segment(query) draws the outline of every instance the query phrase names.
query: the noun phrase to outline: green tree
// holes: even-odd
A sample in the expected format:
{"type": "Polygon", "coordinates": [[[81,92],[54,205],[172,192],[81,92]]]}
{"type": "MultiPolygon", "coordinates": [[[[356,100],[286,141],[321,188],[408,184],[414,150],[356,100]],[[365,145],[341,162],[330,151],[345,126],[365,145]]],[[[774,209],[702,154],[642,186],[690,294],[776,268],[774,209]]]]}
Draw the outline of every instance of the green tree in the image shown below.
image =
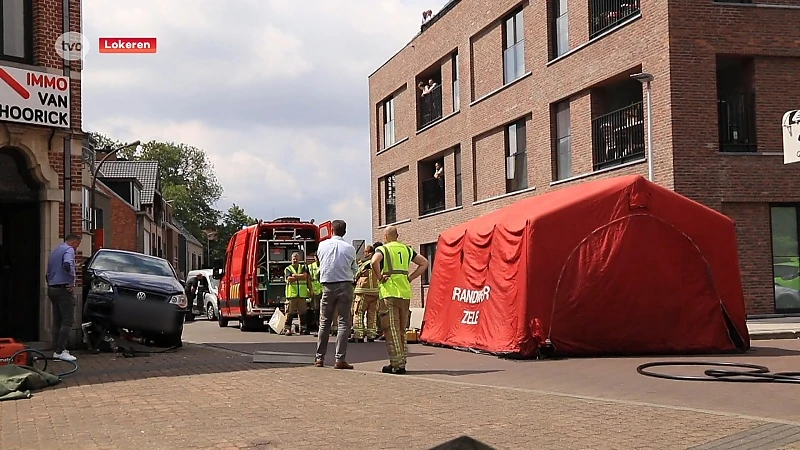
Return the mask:
{"type": "MultiPolygon", "coordinates": [[[[130,143],[115,140],[104,134],[96,132],[91,132],[87,133],[95,140],[96,149],[101,150],[108,149],[120,148],[130,143]]],[[[117,158],[122,159],[134,159],[133,156],[136,151],[136,148],[126,148],[117,152],[117,158]]]]}
{"type": "Polygon", "coordinates": [[[140,149],[132,154],[130,159],[146,161],[158,161],[162,188],[162,193],[165,199],[172,201],[176,217],[195,237],[204,238],[203,230],[212,229],[217,225],[221,214],[212,206],[221,197],[223,190],[215,176],[213,166],[203,150],[182,143],[150,141],[141,145],[140,149]]]}
{"type": "Polygon", "coordinates": [[[243,208],[233,203],[223,215],[218,225],[212,229],[208,230],[210,241],[210,262],[214,264],[224,260],[226,249],[231,237],[244,226],[254,225],[258,220],[248,215],[243,208]]]}

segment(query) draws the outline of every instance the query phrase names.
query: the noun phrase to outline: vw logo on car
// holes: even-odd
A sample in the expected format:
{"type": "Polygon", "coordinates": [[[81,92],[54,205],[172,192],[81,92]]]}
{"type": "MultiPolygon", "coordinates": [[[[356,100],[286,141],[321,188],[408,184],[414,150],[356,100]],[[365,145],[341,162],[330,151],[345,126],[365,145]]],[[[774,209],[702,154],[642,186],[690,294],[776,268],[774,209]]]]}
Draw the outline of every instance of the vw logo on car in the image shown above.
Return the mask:
{"type": "Polygon", "coordinates": [[[136,296],[137,299],[140,300],[144,300],[146,298],[146,294],[143,292],[138,292],[136,296]]]}

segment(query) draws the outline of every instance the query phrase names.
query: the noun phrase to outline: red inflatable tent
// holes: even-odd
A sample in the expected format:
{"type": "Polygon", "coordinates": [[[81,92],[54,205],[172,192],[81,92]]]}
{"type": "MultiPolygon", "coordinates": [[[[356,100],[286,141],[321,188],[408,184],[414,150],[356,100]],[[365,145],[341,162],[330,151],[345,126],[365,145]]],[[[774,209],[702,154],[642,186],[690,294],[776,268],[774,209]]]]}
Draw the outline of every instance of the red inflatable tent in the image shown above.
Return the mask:
{"type": "Polygon", "coordinates": [[[541,348],[566,356],[662,354],[744,351],[750,348],[744,304],[734,222],[730,218],[639,176],[627,176],[581,184],[523,200],[447,230],[439,238],[433,274],[426,301],[421,342],[426,343],[508,356],[534,357],[541,348]]]}

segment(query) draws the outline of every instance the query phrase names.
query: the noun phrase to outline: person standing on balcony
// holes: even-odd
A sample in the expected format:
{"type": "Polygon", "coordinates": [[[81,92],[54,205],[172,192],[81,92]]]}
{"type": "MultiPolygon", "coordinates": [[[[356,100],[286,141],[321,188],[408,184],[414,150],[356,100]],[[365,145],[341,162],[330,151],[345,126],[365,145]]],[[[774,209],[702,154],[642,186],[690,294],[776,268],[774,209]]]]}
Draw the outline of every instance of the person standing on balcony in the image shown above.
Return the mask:
{"type": "Polygon", "coordinates": [[[294,252],[291,258],[291,265],[287,266],[285,270],[286,287],[285,290],[286,304],[285,308],[286,314],[286,322],[283,335],[292,336],[292,323],[294,314],[299,316],[300,324],[300,334],[308,334],[306,320],[306,301],[310,296],[309,288],[311,284],[310,279],[306,265],[300,263],[300,253],[294,252]]]}
{"type": "Polygon", "coordinates": [[[383,367],[382,373],[402,374],[406,373],[406,363],[408,351],[406,332],[409,323],[410,311],[410,303],[412,292],[410,283],[424,273],[429,264],[428,260],[423,256],[417,253],[409,246],[398,241],[398,232],[396,227],[390,226],[385,229],[385,244],[376,250],[371,262],[375,277],[379,279],[379,295],[386,311],[385,326],[387,349],[389,354],[390,364],[383,367]],[[410,262],[414,262],[417,266],[413,272],[409,273],[410,262]]]}

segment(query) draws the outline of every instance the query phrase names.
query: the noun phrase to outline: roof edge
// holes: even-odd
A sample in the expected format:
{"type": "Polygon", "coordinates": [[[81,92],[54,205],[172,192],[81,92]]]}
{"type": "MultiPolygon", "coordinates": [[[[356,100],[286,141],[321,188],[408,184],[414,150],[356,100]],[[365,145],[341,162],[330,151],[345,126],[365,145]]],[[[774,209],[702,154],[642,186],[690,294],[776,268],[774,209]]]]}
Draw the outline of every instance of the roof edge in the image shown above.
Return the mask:
{"type": "Polygon", "coordinates": [[[427,21],[421,25],[419,32],[414,35],[411,40],[390,57],[371,73],[366,77],[369,79],[401,53],[401,52],[407,48],[421,35],[440,19],[456,6],[462,0],[449,0],[442,8],[427,21]]]}

